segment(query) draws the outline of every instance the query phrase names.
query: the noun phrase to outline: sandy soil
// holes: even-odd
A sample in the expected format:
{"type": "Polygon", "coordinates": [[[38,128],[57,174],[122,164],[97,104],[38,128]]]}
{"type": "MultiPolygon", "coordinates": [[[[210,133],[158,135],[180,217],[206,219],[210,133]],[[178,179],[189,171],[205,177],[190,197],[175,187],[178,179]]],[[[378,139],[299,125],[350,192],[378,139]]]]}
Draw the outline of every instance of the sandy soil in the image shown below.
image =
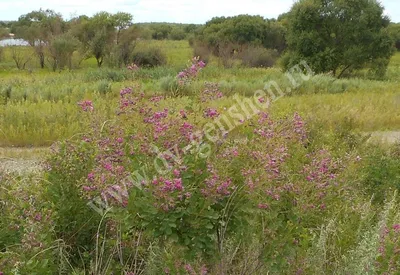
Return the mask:
{"type": "Polygon", "coordinates": [[[371,136],[370,141],[373,142],[381,142],[385,143],[390,144],[400,143],[400,131],[387,131],[385,132],[375,132],[371,133],[371,136]]]}
{"type": "Polygon", "coordinates": [[[9,147],[5,148],[0,148],[0,173],[4,172],[9,173],[9,172],[18,174],[23,175],[23,174],[38,173],[42,170],[42,162],[45,156],[49,149],[47,148],[18,148],[9,147]]]}

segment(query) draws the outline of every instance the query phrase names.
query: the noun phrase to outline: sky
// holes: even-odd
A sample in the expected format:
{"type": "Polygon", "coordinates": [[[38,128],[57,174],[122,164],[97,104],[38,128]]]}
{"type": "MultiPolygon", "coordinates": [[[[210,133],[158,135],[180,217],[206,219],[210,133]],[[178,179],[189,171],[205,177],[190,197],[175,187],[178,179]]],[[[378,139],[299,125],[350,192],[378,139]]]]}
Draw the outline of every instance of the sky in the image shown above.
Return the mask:
{"type": "MultiPolygon", "coordinates": [[[[131,13],[134,17],[134,22],[166,22],[189,23],[196,23],[201,24],[216,16],[230,16],[242,14],[260,15],[267,18],[275,18],[281,14],[288,11],[295,0],[191,0],[0,0],[0,20],[17,20],[20,15],[25,14],[33,10],[44,9],[52,9],[62,14],[65,19],[84,14],[90,16],[99,11],[107,11],[113,13],[120,11],[131,13]]],[[[400,0],[380,0],[386,9],[386,14],[395,22],[400,22],[400,0]]]]}

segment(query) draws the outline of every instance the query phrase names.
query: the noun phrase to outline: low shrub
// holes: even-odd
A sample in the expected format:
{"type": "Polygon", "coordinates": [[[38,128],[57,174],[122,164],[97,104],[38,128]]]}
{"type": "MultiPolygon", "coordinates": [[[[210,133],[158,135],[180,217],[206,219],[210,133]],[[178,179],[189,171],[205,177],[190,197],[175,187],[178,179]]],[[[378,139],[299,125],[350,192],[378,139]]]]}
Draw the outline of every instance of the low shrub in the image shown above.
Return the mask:
{"type": "Polygon", "coordinates": [[[1,91],[0,98],[0,103],[3,104],[7,104],[7,102],[11,99],[12,91],[12,87],[11,85],[7,85],[7,86],[0,87],[0,93],[1,91]]]}
{"type": "Polygon", "coordinates": [[[260,47],[253,47],[249,46],[244,49],[238,54],[238,58],[241,60],[244,65],[248,67],[256,68],[265,67],[263,68],[273,67],[278,59],[279,55],[279,53],[275,50],[268,49],[260,47]]]}
{"type": "Polygon", "coordinates": [[[150,47],[152,48],[145,48],[138,50],[134,51],[133,56],[133,62],[136,64],[141,67],[153,67],[165,65],[167,62],[167,58],[164,52],[160,51],[162,49],[150,47]]]}
{"type": "Polygon", "coordinates": [[[187,36],[183,28],[179,27],[174,27],[171,31],[169,35],[169,39],[174,40],[182,40],[186,39],[186,35],[187,36]]]}
{"type": "Polygon", "coordinates": [[[159,84],[162,91],[164,91],[167,96],[170,96],[175,97],[181,95],[183,95],[182,88],[183,88],[180,84],[179,86],[178,79],[175,77],[171,76],[167,76],[160,79],[159,84]]]}
{"type": "Polygon", "coordinates": [[[84,78],[85,81],[88,82],[103,80],[108,80],[114,82],[121,82],[123,81],[131,78],[131,76],[128,72],[118,69],[102,68],[104,69],[89,70],[85,73],[84,78]]]}
{"type": "Polygon", "coordinates": [[[365,164],[363,171],[362,185],[374,199],[375,202],[380,203],[384,202],[388,191],[394,192],[395,191],[400,192],[400,148],[399,144],[391,147],[388,151],[375,146],[371,148],[366,159],[364,160],[365,164]]]}
{"type": "MultiPolygon", "coordinates": [[[[112,250],[112,244],[124,237],[124,245],[133,242],[139,233],[145,240],[138,249],[145,258],[149,242],[162,250],[160,265],[174,272],[193,270],[207,269],[213,274],[231,274],[243,267],[246,273],[252,274],[254,266],[245,266],[246,257],[256,257],[267,271],[291,269],[288,274],[299,269],[300,265],[292,264],[310,244],[314,228],[318,228],[335,208],[335,201],[345,201],[342,192],[345,183],[343,171],[356,160],[351,154],[344,156],[335,156],[327,150],[311,146],[305,123],[299,114],[277,120],[262,112],[245,122],[245,114],[235,113],[231,118],[238,127],[229,133],[215,131],[206,133],[202,126],[218,122],[224,111],[210,106],[224,97],[216,83],[206,83],[203,91],[193,97],[193,101],[184,109],[166,108],[172,104],[159,96],[148,99],[136,88],[126,88],[120,91],[119,118],[106,125],[99,123],[97,111],[88,100],[81,104],[82,110],[92,117],[92,127],[81,140],[63,143],[50,159],[48,176],[51,183],[49,190],[56,218],[54,222],[57,238],[68,239],[67,245],[72,248],[71,255],[76,255],[78,247],[86,247],[87,257],[93,261],[98,241],[89,237],[96,234],[96,224],[85,220],[90,215],[84,207],[84,200],[90,201],[97,198],[105,206],[113,209],[104,221],[107,226],[107,239],[101,238],[104,243],[104,251],[112,250]],[[178,252],[180,264],[175,256],[168,255],[168,251],[178,252]],[[229,262],[229,258],[239,263],[233,266],[229,262]],[[242,147],[237,141],[241,140],[247,145],[242,147]],[[233,248],[242,257],[236,258],[233,248]]],[[[115,262],[108,267],[115,272],[133,270],[125,269],[115,262]]],[[[175,86],[173,78],[165,78],[163,84],[167,89],[175,86]]],[[[142,268],[151,268],[150,262],[146,261],[142,268]]]]}
{"type": "Polygon", "coordinates": [[[105,80],[103,80],[99,82],[98,85],[97,91],[101,94],[106,94],[111,92],[112,90],[112,85],[109,81],[105,80]]]}
{"type": "Polygon", "coordinates": [[[206,45],[199,42],[192,42],[193,44],[193,55],[196,56],[200,57],[200,59],[207,63],[209,62],[211,57],[212,53],[208,47],[206,45]]]}

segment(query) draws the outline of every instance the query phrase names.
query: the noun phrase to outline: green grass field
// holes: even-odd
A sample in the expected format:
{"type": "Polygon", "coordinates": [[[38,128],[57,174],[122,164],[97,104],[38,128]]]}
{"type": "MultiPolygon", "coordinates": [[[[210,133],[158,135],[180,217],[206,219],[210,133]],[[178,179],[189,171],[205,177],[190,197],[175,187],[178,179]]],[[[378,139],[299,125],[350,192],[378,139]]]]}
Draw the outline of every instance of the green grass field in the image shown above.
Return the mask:
{"type": "MultiPolygon", "coordinates": [[[[18,71],[14,69],[3,69],[13,64],[6,52],[5,59],[1,64],[6,64],[0,71],[0,87],[2,107],[0,111],[0,146],[49,146],[55,141],[70,137],[84,131],[82,120],[77,112],[77,102],[86,99],[94,100],[96,107],[101,109],[110,117],[114,114],[113,105],[108,103],[116,98],[120,89],[126,86],[137,86],[149,96],[166,93],[160,85],[163,78],[174,77],[180,69],[184,68],[190,59],[191,49],[186,42],[158,41],[151,42],[141,41],[137,47],[160,47],[167,55],[168,63],[166,67],[151,69],[145,69],[136,73],[121,70],[96,68],[95,60],[91,59],[84,61],[81,68],[70,72],[52,72],[36,68],[32,62],[29,66],[30,71],[18,71]]],[[[297,110],[310,120],[333,126],[345,120],[351,120],[356,129],[365,132],[374,131],[399,130],[400,120],[399,104],[400,100],[400,90],[397,79],[400,75],[399,63],[400,53],[393,58],[388,71],[388,79],[381,81],[358,79],[336,80],[327,76],[316,76],[282,98],[272,106],[272,112],[281,115],[297,110]]],[[[284,89],[292,85],[279,69],[257,69],[239,68],[223,69],[212,63],[202,73],[199,79],[190,84],[188,96],[199,91],[205,81],[218,83],[225,94],[231,96],[238,94],[244,96],[252,96],[256,90],[263,89],[265,84],[272,80],[277,82],[284,89]]]]}

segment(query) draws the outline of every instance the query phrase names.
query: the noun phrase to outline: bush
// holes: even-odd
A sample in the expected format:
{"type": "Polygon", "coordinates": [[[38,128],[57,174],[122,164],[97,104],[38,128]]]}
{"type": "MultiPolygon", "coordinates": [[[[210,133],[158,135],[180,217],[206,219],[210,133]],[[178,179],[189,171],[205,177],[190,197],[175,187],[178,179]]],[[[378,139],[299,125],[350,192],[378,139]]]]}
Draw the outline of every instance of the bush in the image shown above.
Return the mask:
{"type": "Polygon", "coordinates": [[[193,44],[193,55],[197,57],[201,57],[199,58],[207,63],[209,62],[211,55],[212,54],[210,50],[205,44],[198,42],[192,42],[193,44]]]}
{"type": "Polygon", "coordinates": [[[12,86],[10,85],[6,86],[5,86],[0,89],[1,93],[0,96],[0,104],[7,104],[7,103],[11,98],[12,90],[12,86]]]}
{"type": "Polygon", "coordinates": [[[51,203],[54,214],[53,218],[54,232],[57,237],[64,240],[68,246],[71,252],[71,260],[76,264],[82,263],[80,257],[80,251],[92,251],[96,245],[93,237],[96,233],[101,217],[93,214],[93,210],[87,205],[88,201],[80,196],[81,191],[75,184],[87,176],[87,171],[92,167],[91,156],[93,152],[91,147],[84,143],[76,145],[65,142],[58,147],[58,154],[51,156],[48,160],[48,165],[52,170],[47,174],[48,184],[45,195],[47,200],[51,203]],[[70,168],[64,170],[60,167],[66,167],[65,164],[70,168]],[[84,163],[80,162],[85,159],[84,163]]]}
{"type": "Polygon", "coordinates": [[[133,62],[141,67],[154,67],[158,66],[165,65],[167,60],[165,53],[163,53],[160,49],[156,48],[147,48],[149,49],[144,49],[138,50],[133,53],[133,62]]]}
{"type": "Polygon", "coordinates": [[[265,19],[261,16],[241,15],[231,17],[216,17],[207,22],[203,28],[199,30],[196,38],[205,43],[217,53],[220,45],[225,43],[232,44],[236,44],[241,46],[249,44],[263,46],[271,49],[275,49],[281,52],[286,46],[284,34],[285,32],[285,27],[281,22],[277,22],[273,20],[265,19]]]}
{"type": "Polygon", "coordinates": [[[175,27],[175,29],[174,27],[169,35],[169,38],[172,40],[184,40],[186,38],[186,34],[184,30],[183,29],[179,27],[175,27]]]}
{"type": "Polygon", "coordinates": [[[168,76],[160,79],[160,87],[162,91],[164,91],[167,96],[173,97],[177,97],[184,96],[188,95],[190,89],[186,86],[181,85],[180,86],[177,78],[172,76],[168,76]]]}
{"type": "Polygon", "coordinates": [[[125,80],[129,79],[129,77],[128,73],[120,70],[112,69],[101,69],[97,70],[91,70],[86,72],[84,78],[85,81],[89,82],[103,80],[108,80],[114,82],[121,82],[125,80]]]}
{"type": "Polygon", "coordinates": [[[274,66],[277,60],[279,55],[277,51],[275,50],[266,49],[261,47],[248,47],[242,51],[239,55],[239,59],[241,59],[243,63],[243,64],[249,67],[266,67],[264,68],[272,67],[274,66]]]}
{"type": "MultiPolygon", "coordinates": [[[[121,235],[129,246],[136,245],[135,234],[139,234],[167,253],[171,251],[174,256],[160,255],[160,267],[166,267],[174,274],[184,274],[175,263],[181,260],[195,265],[189,268],[199,269],[194,261],[198,259],[205,263],[211,274],[238,274],[235,269],[242,269],[225,258],[231,248],[238,250],[227,257],[244,263],[249,256],[261,260],[266,270],[290,270],[285,274],[292,274],[301,267],[301,263],[291,264],[296,260],[294,255],[302,254],[310,245],[314,234],[313,229],[321,227],[325,219],[330,217],[338,202],[347,201],[342,192],[346,187],[345,169],[355,164],[352,157],[336,156],[329,151],[312,145],[304,122],[298,114],[285,118],[273,119],[267,113],[262,113],[246,122],[240,123],[235,131],[224,136],[224,141],[213,146],[212,140],[202,139],[204,131],[199,125],[216,120],[222,110],[212,108],[208,102],[215,103],[223,97],[217,84],[207,84],[202,93],[192,97],[192,102],[179,106],[176,101],[157,96],[148,100],[138,88],[126,88],[120,91],[120,112],[118,118],[100,130],[96,109],[89,111],[94,126],[81,141],[76,141],[60,147],[51,158],[49,176],[49,196],[56,214],[54,221],[56,237],[68,240],[67,244],[71,249],[71,255],[76,255],[80,246],[87,247],[87,259],[96,257],[94,250],[97,223],[83,219],[92,216],[84,206],[84,201],[103,197],[106,205],[115,206],[106,223],[111,227],[106,236],[112,241],[104,249],[112,249],[112,243],[119,242],[121,235]],[[121,234],[116,231],[121,220],[126,226],[125,231],[133,234],[121,234]],[[177,156],[166,153],[174,144],[181,154],[177,156]],[[246,137],[246,146],[240,146],[236,143],[238,135],[246,137]],[[132,143],[132,133],[144,133],[135,136],[132,143]]],[[[173,77],[162,79],[161,84],[165,89],[173,89],[176,81],[173,77]]],[[[141,255],[147,249],[147,245],[139,244],[138,250],[141,255]]],[[[246,115],[238,113],[234,119],[244,119],[246,115]]],[[[108,271],[120,274],[116,265],[108,271]]],[[[243,273],[253,274],[252,268],[247,267],[243,273]]],[[[148,260],[143,267],[149,268],[148,260]]],[[[159,274],[155,271],[146,274],[159,274]]]]}
{"type": "Polygon", "coordinates": [[[341,78],[353,70],[361,68],[369,68],[378,62],[380,63],[377,69],[378,77],[382,75],[394,51],[392,38],[387,30],[390,20],[384,13],[384,7],[377,1],[340,1],[330,0],[326,1],[313,0],[309,1],[298,1],[292,8],[287,19],[287,34],[288,52],[290,56],[289,66],[305,60],[315,73],[333,73],[336,77],[341,78]],[[360,20],[364,21],[361,25],[353,23],[360,20]]]}
{"type": "Polygon", "coordinates": [[[102,94],[106,94],[111,92],[112,91],[111,87],[112,89],[112,85],[109,81],[105,80],[103,80],[99,82],[98,87],[98,92],[102,94]]]}
{"type": "Polygon", "coordinates": [[[393,191],[395,190],[400,191],[400,171],[398,168],[400,164],[400,146],[399,145],[391,147],[388,152],[379,148],[374,147],[368,155],[369,156],[365,159],[364,178],[362,182],[364,186],[370,194],[374,196],[374,202],[383,203],[389,190],[393,191]]]}

